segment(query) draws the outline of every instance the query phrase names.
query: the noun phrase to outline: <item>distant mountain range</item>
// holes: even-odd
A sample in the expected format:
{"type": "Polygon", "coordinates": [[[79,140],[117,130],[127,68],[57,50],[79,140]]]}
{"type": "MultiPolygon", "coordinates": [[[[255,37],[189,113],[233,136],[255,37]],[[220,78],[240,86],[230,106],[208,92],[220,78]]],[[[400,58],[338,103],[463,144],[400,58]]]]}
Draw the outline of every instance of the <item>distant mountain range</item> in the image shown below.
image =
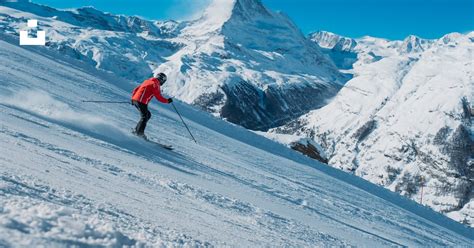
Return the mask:
{"type": "Polygon", "coordinates": [[[401,41],[392,41],[370,37],[355,39],[343,37],[327,32],[317,32],[309,37],[324,49],[324,53],[334,61],[341,70],[354,76],[328,105],[308,113],[285,125],[271,130],[267,135],[277,140],[288,140],[288,135],[293,136],[288,143],[295,147],[297,143],[301,150],[315,154],[320,154],[315,147],[301,148],[308,137],[322,146],[322,161],[326,161],[331,165],[353,173],[420,202],[423,196],[423,203],[464,223],[473,224],[474,216],[473,186],[474,174],[473,112],[474,70],[474,32],[466,34],[453,33],[436,40],[426,40],[412,35],[401,41]]]}

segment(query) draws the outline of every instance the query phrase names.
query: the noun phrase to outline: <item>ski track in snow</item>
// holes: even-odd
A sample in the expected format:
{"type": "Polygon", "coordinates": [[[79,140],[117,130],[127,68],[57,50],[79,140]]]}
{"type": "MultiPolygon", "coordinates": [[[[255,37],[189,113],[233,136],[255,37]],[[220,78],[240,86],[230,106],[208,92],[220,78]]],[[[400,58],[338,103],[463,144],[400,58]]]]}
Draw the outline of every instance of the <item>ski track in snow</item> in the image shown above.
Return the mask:
{"type": "Polygon", "coordinates": [[[138,114],[129,105],[97,105],[80,103],[81,98],[100,99],[128,99],[127,86],[121,81],[113,81],[104,76],[94,76],[95,70],[79,63],[63,61],[53,53],[21,48],[10,44],[6,38],[0,42],[0,120],[0,151],[0,246],[53,246],[92,245],[115,246],[247,246],[425,246],[474,246],[472,231],[426,208],[414,205],[398,206],[393,202],[410,202],[390,192],[376,193],[383,189],[365,184],[354,176],[343,174],[257,135],[179,103],[177,105],[184,115],[199,144],[194,144],[189,138],[176,114],[167,106],[153,103],[151,120],[147,131],[148,135],[175,147],[174,151],[165,150],[134,137],[126,131],[134,125],[138,114]],[[435,219],[431,220],[413,214],[421,211],[435,219]]]}

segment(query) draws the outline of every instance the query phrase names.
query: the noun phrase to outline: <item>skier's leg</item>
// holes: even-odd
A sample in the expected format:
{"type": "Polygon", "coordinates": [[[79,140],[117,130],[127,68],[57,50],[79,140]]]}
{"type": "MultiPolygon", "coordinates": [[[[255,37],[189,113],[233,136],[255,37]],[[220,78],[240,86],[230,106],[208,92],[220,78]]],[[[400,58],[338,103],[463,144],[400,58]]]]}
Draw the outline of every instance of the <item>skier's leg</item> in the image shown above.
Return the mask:
{"type": "Polygon", "coordinates": [[[139,102],[134,102],[134,105],[140,112],[141,117],[135,129],[136,134],[139,135],[143,135],[148,121],[151,117],[151,114],[149,110],[148,109],[147,105],[139,102]]]}
{"type": "Polygon", "coordinates": [[[142,126],[140,128],[140,134],[144,134],[144,130],[145,131],[148,120],[151,118],[151,112],[148,110],[147,105],[143,105],[145,106],[144,113],[144,117],[143,115],[141,122],[142,120],[142,126]]]}
{"type": "Polygon", "coordinates": [[[137,123],[136,128],[135,126],[134,133],[137,134],[138,134],[138,131],[141,124],[140,123],[143,115],[140,109],[137,101],[132,101],[132,105],[140,112],[140,119],[137,123]]]}

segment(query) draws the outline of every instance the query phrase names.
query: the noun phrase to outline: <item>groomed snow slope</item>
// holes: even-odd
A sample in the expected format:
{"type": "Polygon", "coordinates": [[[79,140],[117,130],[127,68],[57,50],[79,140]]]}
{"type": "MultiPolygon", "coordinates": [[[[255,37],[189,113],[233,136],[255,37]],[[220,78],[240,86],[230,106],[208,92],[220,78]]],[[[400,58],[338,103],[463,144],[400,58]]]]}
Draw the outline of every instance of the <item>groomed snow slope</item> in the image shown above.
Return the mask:
{"type": "Polygon", "coordinates": [[[473,246],[473,230],[402,197],[353,176],[323,165],[262,137],[217,119],[183,104],[177,104],[200,144],[191,143],[178,117],[169,107],[153,103],[152,118],[147,131],[149,136],[174,145],[176,151],[168,151],[128,135],[138,116],[135,109],[128,105],[102,105],[81,103],[82,99],[126,100],[132,87],[83,64],[63,60],[59,55],[40,48],[23,48],[16,45],[18,41],[5,36],[0,36],[0,232],[0,246],[40,246],[102,245],[115,246],[129,245],[208,246],[338,246],[357,245],[370,247],[393,246],[473,246]]]}

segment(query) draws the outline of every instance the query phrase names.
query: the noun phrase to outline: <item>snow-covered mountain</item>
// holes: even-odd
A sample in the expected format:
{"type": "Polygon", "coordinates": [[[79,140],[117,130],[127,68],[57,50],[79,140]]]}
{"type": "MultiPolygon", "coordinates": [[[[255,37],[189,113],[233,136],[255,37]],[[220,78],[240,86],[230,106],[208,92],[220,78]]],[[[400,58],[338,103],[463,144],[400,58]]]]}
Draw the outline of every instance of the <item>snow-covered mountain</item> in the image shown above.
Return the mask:
{"type": "Polygon", "coordinates": [[[317,31],[319,32],[312,33],[308,35],[308,38],[312,41],[317,43],[321,48],[332,49],[342,51],[351,51],[356,47],[357,43],[354,38],[349,38],[345,37],[326,31],[317,31]]]}
{"type": "Polygon", "coordinates": [[[150,105],[153,116],[146,131],[149,137],[174,146],[174,152],[132,136],[129,131],[139,116],[136,110],[128,104],[104,104],[82,103],[83,99],[126,100],[133,86],[117,77],[66,57],[61,52],[39,47],[19,47],[16,37],[0,33],[0,233],[0,246],[5,247],[224,247],[232,246],[257,247],[277,246],[286,247],[345,246],[383,247],[428,245],[469,247],[474,244],[474,231],[412,201],[357,177],[322,164],[242,128],[216,118],[179,101],[174,102],[198,141],[195,145],[186,134],[180,119],[169,105],[150,105]]]}
{"type": "Polygon", "coordinates": [[[340,36],[336,34],[330,32],[324,31],[319,31],[309,35],[308,38],[320,46],[324,54],[326,54],[334,63],[338,68],[343,70],[352,68],[352,66],[357,60],[357,55],[354,51],[354,49],[357,45],[357,43],[354,39],[340,36]]]}
{"type": "Polygon", "coordinates": [[[86,7],[73,10],[58,10],[47,6],[34,4],[27,1],[17,2],[13,1],[0,1],[0,32],[17,35],[20,30],[26,29],[26,20],[35,18],[39,21],[39,29],[47,31],[47,46],[57,50],[71,57],[81,60],[98,68],[111,72],[115,75],[132,80],[142,80],[150,75],[157,65],[165,60],[165,57],[175,53],[181,46],[166,39],[176,35],[182,24],[172,21],[164,22],[144,20],[136,17],[119,16],[101,12],[91,7],[86,7]]]}
{"type": "Polygon", "coordinates": [[[466,34],[453,33],[436,40],[425,40],[411,35],[403,41],[391,41],[370,37],[364,37],[360,39],[349,39],[325,32],[312,35],[312,39],[325,49],[325,53],[336,61],[350,62],[339,66],[354,75],[329,104],[320,109],[313,111],[282,127],[272,130],[270,136],[282,140],[282,138],[275,137],[275,133],[311,138],[323,147],[323,151],[330,165],[351,172],[363,178],[418,201],[461,222],[474,225],[474,149],[472,124],[474,91],[474,32],[466,34]],[[341,43],[348,44],[344,46],[336,45],[341,43]]]}
{"type": "Polygon", "coordinates": [[[262,130],[281,125],[313,109],[323,106],[328,98],[333,97],[347,79],[321,52],[316,44],[308,40],[285,15],[272,12],[265,8],[259,0],[217,0],[212,2],[200,19],[188,22],[153,22],[134,17],[117,16],[101,12],[90,7],[64,11],[30,3],[16,3],[2,2],[0,29],[15,34],[25,25],[27,17],[37,18],[44,29],[47,29],[49,46],[116,75],[138,82],[149,76],[153,70],[165,71],[169,75],[170,83],[164,87],[165,92],[172,96],[197,106],[229,121],[254,130],[262,130]]]}
{"type": "Polygon", "coordinates": [[[214,1],[199,19],[190,23],[179,35],[180,42],[187,44],[179,52],[170,57],[168,61],[160,65],[159,69],[168,73],[174,81],[164,90],[185,101],[199,106],[206,110],[230,121],[251,129],[264,130],[286,122],[312,109],[320,107],[338,91],[345,78],[342,74],[337,71],[332,62],[326,59],[315,44],[309,41],[285,15],[272,12],[265,8],[259,0],[230,0],[226,1],[214,1]]]}

